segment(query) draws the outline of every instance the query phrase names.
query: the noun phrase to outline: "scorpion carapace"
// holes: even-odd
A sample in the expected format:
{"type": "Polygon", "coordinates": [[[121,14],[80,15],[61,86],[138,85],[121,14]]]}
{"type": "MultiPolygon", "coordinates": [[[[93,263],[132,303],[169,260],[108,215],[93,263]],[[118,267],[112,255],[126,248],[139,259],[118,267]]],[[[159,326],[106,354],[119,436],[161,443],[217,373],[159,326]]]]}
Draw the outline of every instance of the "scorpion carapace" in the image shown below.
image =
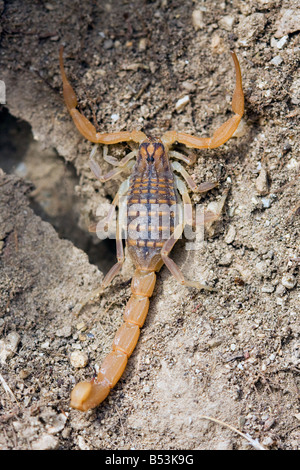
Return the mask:
{"type": "MultiPolygon", "coordinates": [[[[170,252],[186,226],[194,224],[191,210],[185,211],[184,218],[179,214],[185,206],[192,207],[187,187],[194,192],[203,192],[215,187],[217,183],[204,183],[198,186],[180,163],[171,159],[179,159],[190,165],[195,162],[195,157],[185,155],[171,150],[172,143],[181,143],[191,148],[217,148],[225,142],[235,133],[244,111],[244,100],[240,67],[236,54],[232,53],[236,76],[236,84],[232,101],[232,108],[235,114],[220,127],[215,132],[211,138],[201,138],[182,132],[170,131],[165,133],[161,139],[148,138],[142,131],[127,131],[111,133],[98,133],[90,121],[77,110],[77,98],[66,76],[63,63],[63,47],[60,52],[60,65],[63,83],[64,100],[78,130],[85,138],[94,143],[107,145],[131,141],[139,144],[138,150],[130,152],[120,162],[107,154],[107,147],[103,149],[104,159],[116,167],[104,176],[93,158],[94,148],[91,153],[90,166],[96,177],[103,182],[115,177],[125,170],[131,170],[131,176],[122,183],[106,218],[102,222],[102,226],[111,221],[115,207],[119,205],[119,213],[126,213],[126,244],[136,269],[131,285],[131,296],[125,308],[123,325],[119,328],[114,339],[111,353],[104,359],[97,377],[89,382],[77,383],[71,394],[71,406],[84,412],[99,405],[106,397],[122,376],[128,360],[136,345],[149,308],[149,299],[152,295],[156,280],[156,273],[165,264],[178,281],[184,285],[201,289],[215,290],[196,281],[187,281],[179,268],[169,256],[170,252]],[[174,171],[178,172],[182,178],[175,175],[174,171]]],[[[116,239],[117,261],[105,277],[100,288],[94,295],[103,291],[121,269],[124,259],[122,236],[124,221],[119,214],[116,229],[116,239]]],[[[204,216],[204,223],[216,220],[220,215],[207,211],[204,216]]],[[[79,304],[78,313],[87,300],[79,304]]]]}

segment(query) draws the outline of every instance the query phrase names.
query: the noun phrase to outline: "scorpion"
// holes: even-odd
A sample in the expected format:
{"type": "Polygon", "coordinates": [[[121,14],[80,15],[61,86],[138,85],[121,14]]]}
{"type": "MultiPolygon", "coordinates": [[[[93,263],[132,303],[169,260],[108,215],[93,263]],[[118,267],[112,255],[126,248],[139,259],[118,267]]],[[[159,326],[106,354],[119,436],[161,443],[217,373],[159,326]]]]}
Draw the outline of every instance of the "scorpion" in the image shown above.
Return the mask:
{"type": "MultiPolygon", "coordinates": [[[[232,99],[232,109],[234,114],[213,133],[212,137],[204,138],[177,131],[166,131],[161,138],[147,137],[144,132],[137,130],[108,133],[98,133],[94,125],[77,109],[78,102],[76,95],[65,73],[63,58],[63,47],[61,47],[59,57],[65,104],[79,132],[89,141],[95,144],[104,144],[104,159],[116,167],[105,175],[101,174],[100,168],[92,158],[95,150],[91,150],[90,167],[96,177],[103,183],[115,177],[125,170],[131,170],[131,175],[121,185],[112,203],[112,210],[123,205],[127,211],[127,235],[126,242],[128,253],[136,267],[131,283],[131,296],[126,305],[123,317],[124,321],[122,325],[117,331],[113,341],[112,350],[103,361],[97,375],[91,381],[77,383],[71,393],[71,407],[83,411],[97,407],[106,397],[122,376],[128,361],[135,348],[149,309],[149,298],[152,296],[156,281],[156,273],[165,264],[176,280],[184,286],[201,289],[216,290],[198,282],[186,280],[180,269],[169,255],[176,242],[180,238],[186,224],[192,225],[193,215],[188,211],[185,221],[178,221],[172,210],[176,204],[180,206],[191,204],[188,188],[194,192],[205,192],[217,185],[213,183],[203,183],[198,186],[182,165],[173,159],[180,160],[189,165],[195,163],[195,156],[181,154],[171,148],[173,144],[184,144],[187,148],[202,149],[213,149],[219,147],[230,139],[236,130],[244,113],[244,99],[240,66],[235,52],[231,52],[235,70],[235,87],[232,99]],[[107,155],[107,145],[115,144],[125,142],[138,144],[138,150],[133,150],[119,161],[115,158],[107,155]],[[160,223],[156,224],[156,237],[151,236],[152,225],[147,224],[152,216],[160,217],[164,216],[164,208],[169,210],[169,235],[160,223]],[[129,229],[132,223],[140,237],[133,236],[129,229]],[[179,173],[182,177],[176,176],[174,172],[179,173]]],[[[122,222],[117,220],[116,229],[116,246],[117,262],[105,276],[98,292],[102,292],[119,272],[125,260],[122,235],[122,222]]],[[[207,211],[204,222],[214,219],[212,214],[207,211]]],[[[113,210],[105,217],[105,224],[111,220],[113,210]]],[[[80,309],[85,303],[80,303],[80,309]]]]}

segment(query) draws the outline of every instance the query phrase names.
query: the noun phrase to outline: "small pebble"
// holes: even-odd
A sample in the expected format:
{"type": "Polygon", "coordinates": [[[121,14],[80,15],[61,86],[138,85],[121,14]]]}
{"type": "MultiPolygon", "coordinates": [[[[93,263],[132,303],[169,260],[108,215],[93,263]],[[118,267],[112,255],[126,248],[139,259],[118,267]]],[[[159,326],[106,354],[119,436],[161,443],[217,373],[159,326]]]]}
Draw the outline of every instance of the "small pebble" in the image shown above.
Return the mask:
{"type": "Polygon", "coordinates": [[[52,434],[56,434],[64,429],[67,420],[67,416],[63,413],[61,413],[51,418],[51,424],[46,425],[47,430],[49,434],[54,435],[52,434]]]}
{"type": "Polygon", "coordinates": [[[118,115],[120,114],[115,113],[111,115],[111,118],[113,122],[114,122],[118,121],[120,116],[118,115]]]}
{"type": "Polygon", "coordinates": [[[226,266],[224,267],[230,266],[230,265],[232,262],[232,254],[230,253],[228,253],[226,254],[220,258],[219,262],[217,263],[221,266],[226,266]]]}
{"type": "Polygon", "coordinates": [[[29,370],[25,369],[21,369],[19,373],[19,377],[23,380],[27,378],[28,378],[31,373],[29,370]]]}
{"type": "Polygon", "coordinates": [[[281,297],[282,296],[286,293],[286,289],[282,284],[278,284],[276,288],[276,295],[281,297]]]}
{"type": "Polygon", "coordinates": [[[70,361],[73,367],[78,368],[82,368],[86,366],[88,362],[88,357],[86,353],[81,351],[73,351],[70,356],[70,361]]]}
{"type": "Polygon", "coordinates": [[[184,81],[183,83],[182,81],[182,87],[188,91],[189,92],[194,92],[196,90],[196,86],[195,84],[188,81],[184,81]]]}
{"type": "Polygon", "coordinates": [[[17,350],[20,340],[20,335],[16,332],[11,332],[2,340],[0,340],[0,363],[5,364],[6,360],[12,358],[15,354],[17,350]]]}
{"type": "Polygon", "coordinates": [[[262,198],[261,201],[264,209],[265,208],[269,208],[271,205],[271,200],[268,198],[262,198]]]}
{"type": "Polygon", "coordinates": [[[226,235],[224,239],[227,244],[231,244],[234,240],[236,235],[236,231],[235,227],[231,225],[228,230],[226,235]]]}
{"type": "Polygon", "coordinates": [[[255,182],[256,188],[258,192],[262,195],[266,195],[269,191],[269,182],[268,175],[267,171],[263,168],[262,168],[258,177],[255,182]]]}
{"type": "Polygon", "coordinates": [[[275,34],[276,39],[277,38],[281,38],[286,35],[300,30],[300,10],[299,8],[297,9],[283,9],[282,11],[282,15],[278,23],[277,24],[277,30],[275,34]]]}
{"type": "Polygon", "coordinates": [[[265,447],[270,447],[274,444],[274,440],[269,436],[267,436],[263,439],[262,444],[265,447]]]}
{"type": "Polygon", "coordinates": [[[203,17],[203,12],[200,10],[194,10],[192,14],[192,23],[195,30],[203,29],[205,25],[204,26],[203,17]]]}
{"type": "Polygon", "coordinates": [[[141,38],[139,42],[139,43],[138,47],[139,51],[145,51],[147,48],[148,43],[148,39],[146,38],[141,38]]]}
{"type": "Polygon", "coordinates": [[[234,16],[226,15],[219,21],[219,24],[221,28],[226,30],[227,31],[231,31],[235,20],[234,16]]]}
{"type": "Polygon", "coordinates": [[[270,62],[272,65],[279,66],[283,61],[282,57],[280,55],[276,55],[270,62]]]}
{"type": "Polygon", "coordinates": [[[287,35],[285,36],[284,36],[279,40],[278,41],[274,38],[271,39],[271,45],[272,47],[276,47],[277,49],[281,49],[287,44],[289,36],[287,35]]]}
{"type": "Polygon", "coordinates": [[[291,86],[289,91],[291,96],[291,102],[294,104],[299,105],[300,103],[300,78],[296,77],[293,82],[291,86]]]}
{"type": "Polygon", "coordinates": [[[105,40],[103,45],[103,49],[107,50],[113,48],[114,44],[114,42],[110,39],[106,39],[108,40],[105,40]]]}
{"type": "Polygon", "coordinates": [[[84,451],[91,450],[90,448],[82,436],[79,436],[78,439],[78,446],[80,450],[86,450],[84,451]]]}
{"type": "Polygon", "coordinates": [[[215,32],[212,36],[211,41],[211,48],[212,48],[214,53],[219,53],[223,52],[223,45],[221,37],[216,33],[215,32]]]}
{"type": "Polygon", "coordinates": [[[268,267],[268,263],[265,261],[259,261],[255,263],[255,266],[254,266],[257,273],[263,276],[265,274],[266,274],[268,267]]]}
{"type": "Polygon", "coordinates": [[[53,435],[45,434],[39,438],[32,443],[32,450],[54,450],[58,448],[59,444],[59,439],[53,435]]]}
{"type": "Polygon", "coordinates": [[[238,127],[235,132],[234,131],[233,137],[238,138],[243,137],[248,131],[248,127],[244,119],[241,119],[240,123],[239,123],[238,127]]]}
{"type": "Polygon", "coordinates": [[[187,95],[182,98],[178,100],[175,106],[176,111],[179,113],[183,110],[185,106],[189,103],[190,99],[188,95],[187,95]]]}
{"type": "Polygon", "coordinates": [[[52,11],[56,8],[55,7],[53,4],[49,3],[45,3],[45,5],[44,5],[47,10],[52,11]]]}
{"type": "Polygon", "coordinates": [[[76,325],[76,329],[79,331],[85,331],[87,327],[85,323],[84,322],[80,322],[76,325]]]}
{"type": "Polygon", "coordinates": [[[275,287],[271,285],[266,285],[262,286],[262,289],[261,289],[263,293],[273,293],[275,289],[275,287]]]}
{"type": "Polygon", "coordinates": [[[28,169],[27,165],[23,162],[20,162],[15,169],[14,173],[18,176],[22,178],[24,178],[26,177],[28,173],[28,169]]]}
{"type": "Polygon", "coordinates": [[[212,349],[222,344],[223,340],[222,338],[216,338],[214,339],[208,340],[207,343],[208,347],[212,348],[212,349]]]}
{"type": "Polygon", "coordinates": [[[71,327],[70,325],[66,325],[59,329],[55,332],[56,336],[61,337],[66,337],[64,338],[70,337],[72,333],[71,327]]]}
{"type": "Polygon", "coordinates": [[[281,281],[283,286],[290,290],[294,288],[296,284],[296,278],[291,274],[287,273],[285,274],[284,274],[281,281]]]}

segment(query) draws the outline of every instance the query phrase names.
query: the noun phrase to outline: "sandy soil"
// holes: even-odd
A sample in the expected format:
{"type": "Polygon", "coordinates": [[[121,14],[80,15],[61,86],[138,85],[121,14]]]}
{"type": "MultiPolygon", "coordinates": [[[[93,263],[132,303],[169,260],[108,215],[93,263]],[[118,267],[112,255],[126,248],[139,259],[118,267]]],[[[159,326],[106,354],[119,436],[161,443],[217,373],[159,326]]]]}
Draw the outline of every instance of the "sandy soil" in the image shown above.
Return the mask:
{"type": "MultiPolygon", "coordinates": [[[[297,0],[209,1],[173,0],[117,0],[92,2],[0,0],[0,79],[6,84],[6,101],[0,113],[0,288],[0,449],[248,449],[252,444],[232,430],[202,417],[217,418],[250,436],[266,449],[299,449],[300,432],[299,221],[299,36],[300,12],[297,0]],[[226,187],[230,189],[222,219],[207,239],[202,250],[186,252],[184,241],[178,242],[171,255],[189,279],[200,279],[217,288],[218,292],[198,292],[178,285],[166,268],[161,269],[147,319],[137,347],[120,382],[99,408],[84,414],[69,408],[69,394],[76,381],[93,376],[96,366],[111,348],[112,338],[122,321],[122,311],[130,293],[129,282],[133,268],[129,262],[98,302],[87,306],[78,318],[71,312],[76,304],[97,286],[115,259],[112,243],[99,241],[87,232],[87,221],[94,219],[99,203],[111,201],[120,182],[99,183],[88,168],[88,157],[92,146],[77,133],[62,100],[58,55],[60,45],[65,44],[65,66],[80,100],[80,109],[104,131],[139,128],[154,136],[175,129],[207,137],[230,115],[234,76],[229,51],[234,48],[241,62],[246,102],[243,135],[212,151],[196,151],[197,163],[189,170],[196,182],[218,180],[221,185],[200,199],[204,205],[219,200],[226,187]],[[189,100],[180,112],[175,111],[177,101],[188,94],[189,100]],[[74,351],[87,363],[84,367],[74,367],[74,351]]],[[[126,144],[111,147],[112,156],[125,156],[126,144]]],[[[101,160],[101,148],[97,158],[104,172],[110,166],[101,160]]]]}

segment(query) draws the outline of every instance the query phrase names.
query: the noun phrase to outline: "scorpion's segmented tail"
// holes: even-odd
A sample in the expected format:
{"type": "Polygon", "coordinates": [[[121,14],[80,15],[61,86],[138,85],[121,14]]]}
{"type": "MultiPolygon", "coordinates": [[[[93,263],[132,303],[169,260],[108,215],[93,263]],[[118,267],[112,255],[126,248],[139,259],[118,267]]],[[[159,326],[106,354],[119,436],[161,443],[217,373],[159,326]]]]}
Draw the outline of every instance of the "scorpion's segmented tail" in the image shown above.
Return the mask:
{"type": "Polygon", "coordinates": [[[152,295],[156,280],[156,274],[152,272],[137,270],[132,279],[131,288],[132,294],[125,308],[123,325],[119,328],[114,339],[112,351],[104,360],[96,379],[89,382],[81,382],[76,385],[71,394],[71,407],[82,411],[86,411],[97,406],[106,398],[110,391],[117,383],[124,372],[128,359],[132,353],[137,343],[140,333],[140,329],[144,324],[149,308],[149,299],[152,295]]]}

